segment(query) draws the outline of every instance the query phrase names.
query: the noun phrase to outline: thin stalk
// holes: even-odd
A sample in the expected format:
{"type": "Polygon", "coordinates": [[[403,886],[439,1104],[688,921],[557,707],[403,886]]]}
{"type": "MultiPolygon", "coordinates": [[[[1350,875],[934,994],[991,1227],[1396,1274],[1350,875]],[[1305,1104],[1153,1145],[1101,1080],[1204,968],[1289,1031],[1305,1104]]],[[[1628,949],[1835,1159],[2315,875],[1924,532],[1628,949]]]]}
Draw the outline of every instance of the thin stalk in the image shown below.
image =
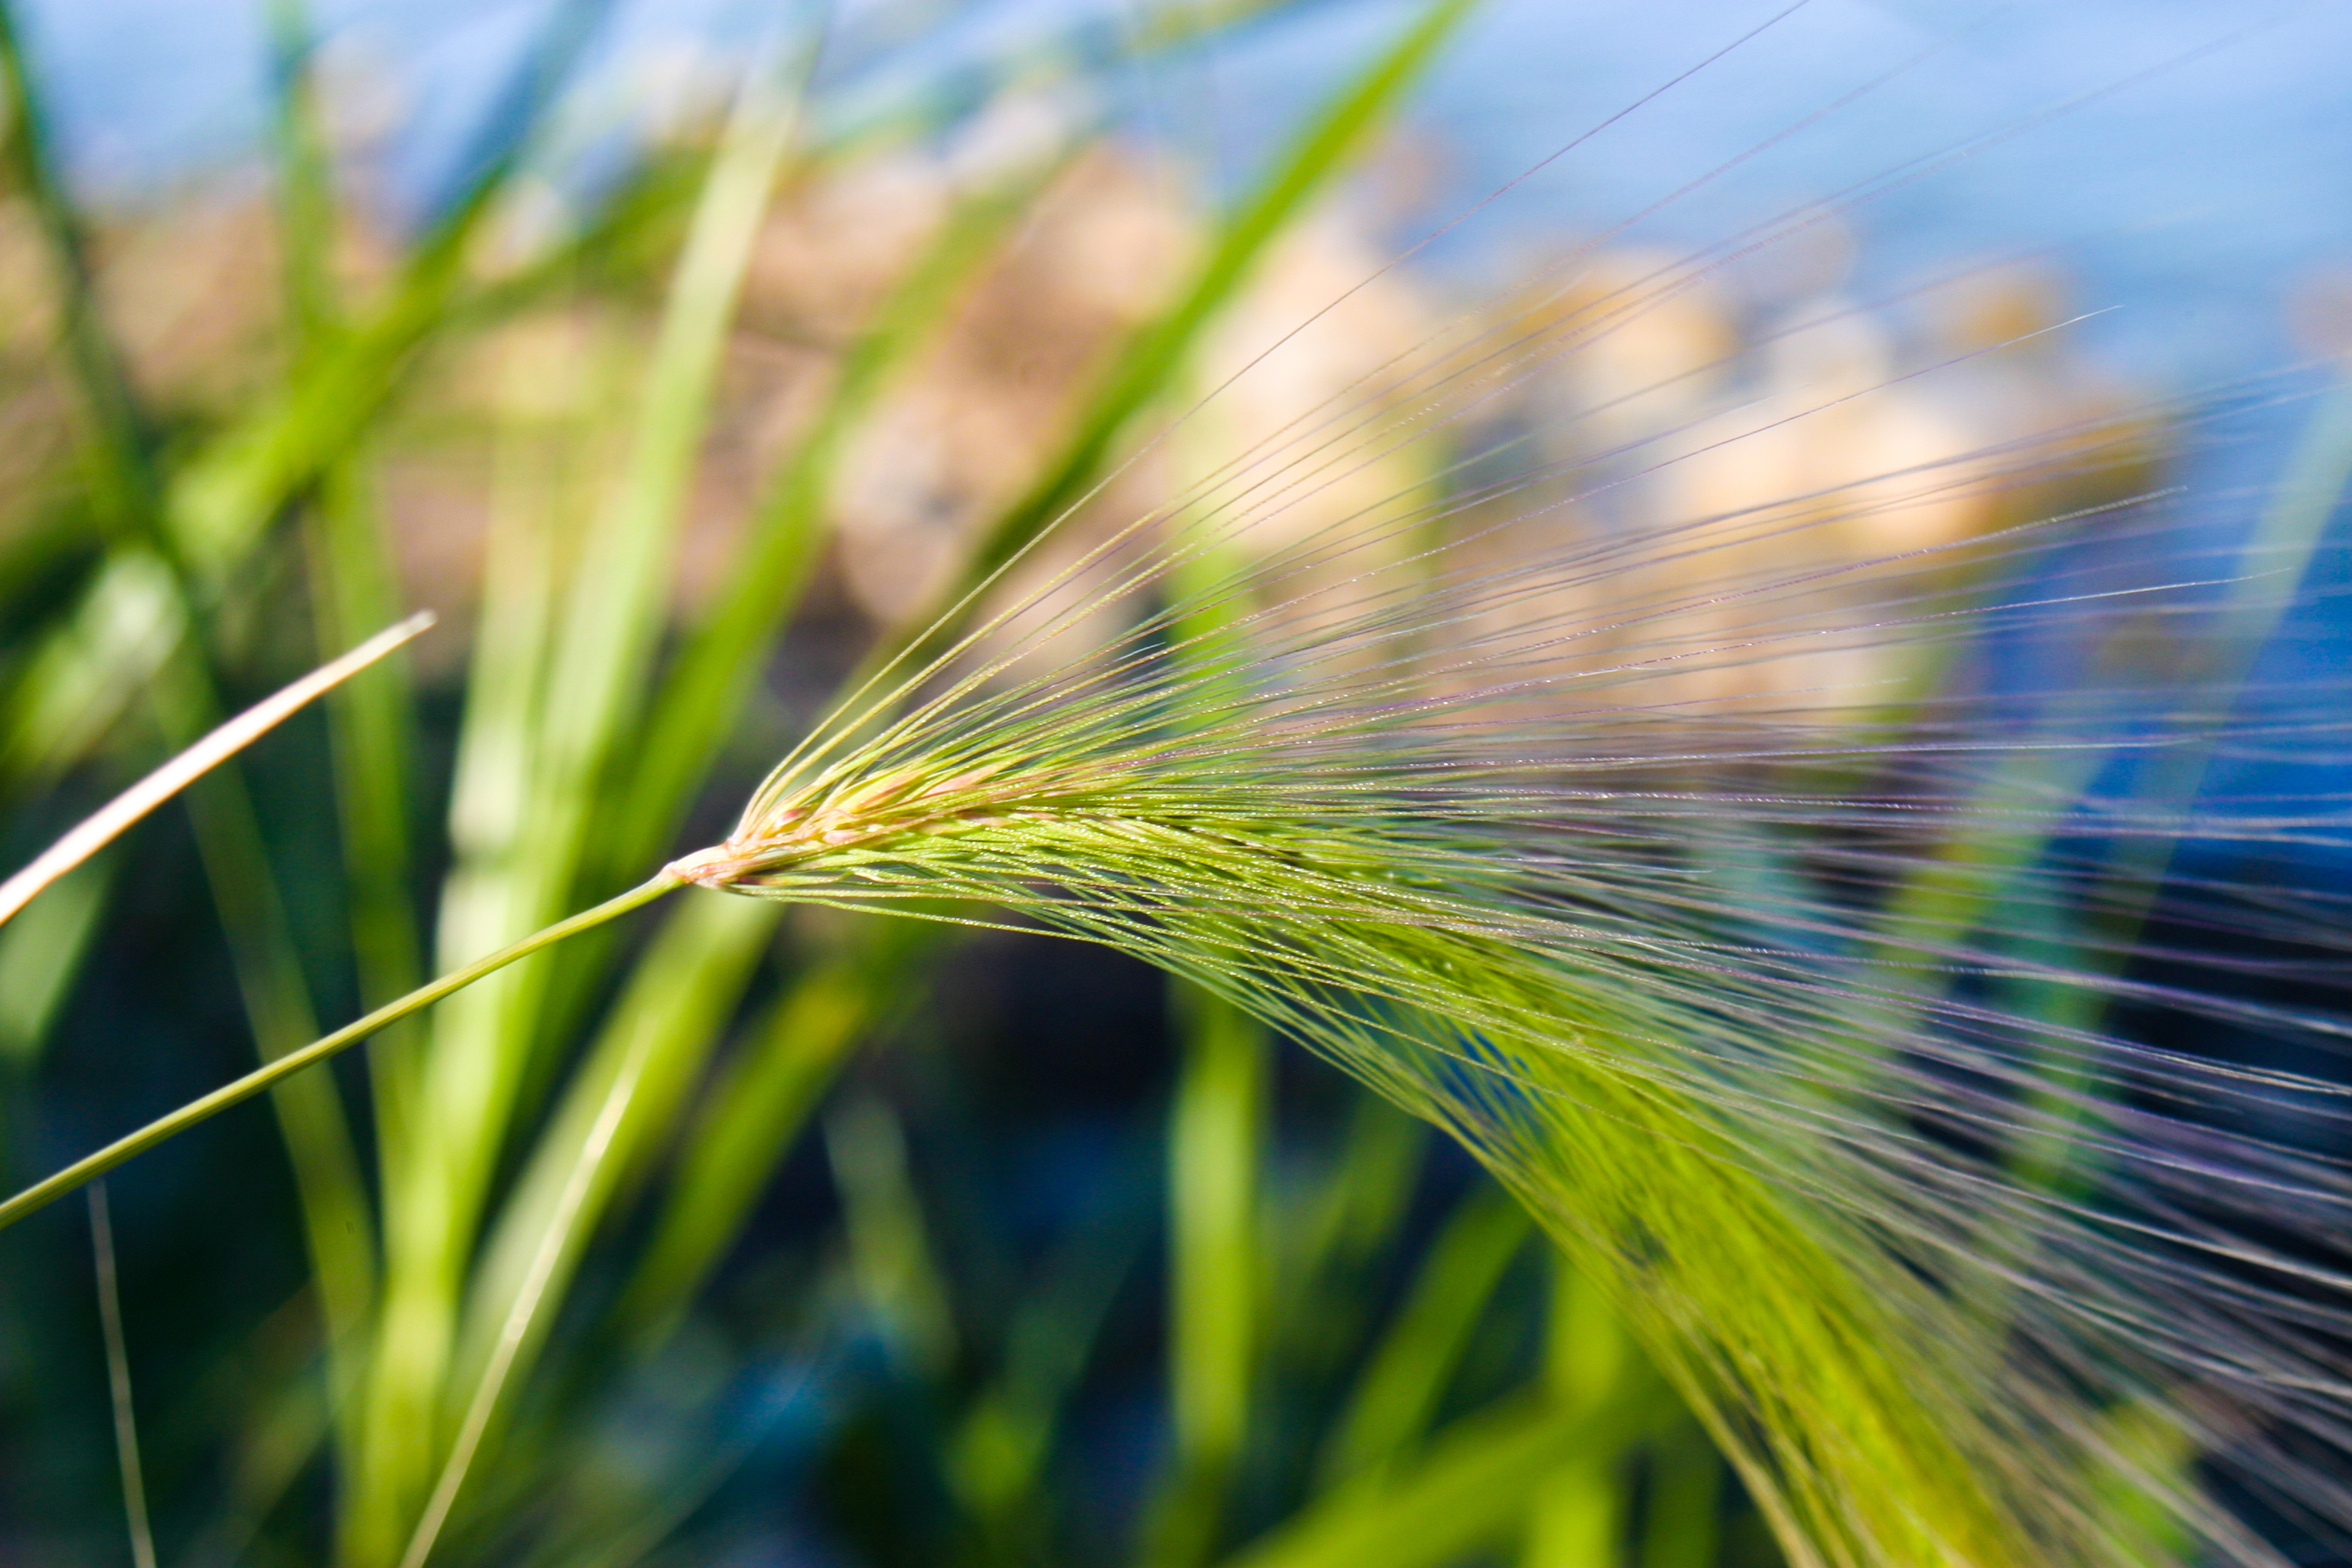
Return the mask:
{"type": "Polygon", "coordinates": [[[106,1184],[101,1180],[88,1190],[98,1300],[108,1366],[111,1406],[129,1535],[135,1568],[156,1568],[157,1561],[146,1500],[119,1289],[117,1266],[106,1184]]]}
{"type": "Polygon", "coordinates": [[[379,1030],[530,954],[647,904],[684,884],[667,869],[637,887],[452,972],[333,1032],[178,1109],[0,1203],[0,1228],[4,1228],[181,1131],[251,1098],[304,1068],[325,1060],[379,1030]]]}

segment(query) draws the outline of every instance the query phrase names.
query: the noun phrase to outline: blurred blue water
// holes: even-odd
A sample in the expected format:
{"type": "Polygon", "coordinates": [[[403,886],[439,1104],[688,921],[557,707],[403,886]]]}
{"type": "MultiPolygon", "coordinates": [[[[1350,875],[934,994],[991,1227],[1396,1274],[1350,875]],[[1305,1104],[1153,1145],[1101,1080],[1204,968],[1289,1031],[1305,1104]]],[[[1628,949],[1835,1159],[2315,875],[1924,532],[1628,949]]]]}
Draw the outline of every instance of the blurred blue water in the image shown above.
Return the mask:
{"type": "MultiPolygon", "coordinates": [[[[1641,224],[1634,237],[1685,246],[1990,134],[1992,143],[1907,180],[1849,214],[1865,280],[1899,279],[1960,259],[2052,250],[2088,308],[2113,309],[2079,335],[2096,352],[2137,372],[2210,381],[2291,353],[2278,301],[2314,275],[2352,263],[2352,97],[2340,85],[2352,48],[2352,5],[2332,3],[2256,8],[2201,0],[2061,0],[1999,7],[1973,0],[1815,0],[1529,180],[1444,249],[1452,263],[1474,269],[1546,240],[1616,223],[1727,160],[1753,155],[1641,224]],[[1759,151],[1758,146],[1822,110],[1817,121],[1759,151]]],[[[1786,0],[1492,0],[1429,84],[1421,116],[1437,157],[1423,212],[1439,216],[1508,181],[1567,141],[1784,11],[1786,0]]],[[[252,147],[261,121],[264,0],[21,0],[77,175],[95,190],[133,192],[232,161],[252,147]]],[[[461,148],[552,0],[315,0],[317,28],[380,86],[399,133],[385,163],[394,193],[421,201],[461,148]]],[[[1396,0],[1326,0],[1192,58],[1163,59],[1123,83],[1157,130],[1213,165],[1240,168],[1303,102],[1409,14],[1396,0]]],[[[838,95],[1004,56],[1082,19],[1114,30],[1139,9],[1130,0],[848,0],[833,10],[838,95]]],[[[746,41],[782,7],[743,0],[624,0],[589,70],[586,114],[630,112],[731,69],[746,41]]]]}

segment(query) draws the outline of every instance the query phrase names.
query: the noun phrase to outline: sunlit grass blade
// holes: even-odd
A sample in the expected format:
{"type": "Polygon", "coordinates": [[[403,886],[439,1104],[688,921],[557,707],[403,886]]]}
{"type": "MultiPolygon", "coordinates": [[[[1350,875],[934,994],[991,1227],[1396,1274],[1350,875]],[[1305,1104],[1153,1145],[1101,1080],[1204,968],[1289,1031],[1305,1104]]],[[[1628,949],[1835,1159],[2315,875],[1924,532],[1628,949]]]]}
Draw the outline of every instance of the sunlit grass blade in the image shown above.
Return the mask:
{"type": "Polygon", "coordinates": [[[422,613],[384,631],[209,731],[121,794],[0,885],[0,922],[7,920],[40,891],[194,781],[260,737],[306,704],[403,646],[434,624],[431,613],[422,613]]]}
{"type": "Polygon", "coordinates": [[[554,1107],[473,1268],[451,1375],[458,1387],[477,1387],[495,1355],[505,1355],[503,1377],[528,1376],[544,1324],[509,1349],[494,1350],[528,1279],[559,1300],[583,1248],[622,1186],[638,1175],[664,1130],[672,1126],[734,1013],[757,962],[772,941],[776,911],[726,908],[722,900],[697,899],[662,927],[632,973],[631,982],[554,1107]],[[592,1138],[604,1141],[596,1174],[576,1192],[572,1176],[592,1138]]]}
{"type": "Polygon", "coordinates": [[[1553,1257],[1550,1302],[1547,1316],[1544,1381],[1558,1407],[1586,1418],[1592,1434],[1548,1477],[1532,1497],[1522,1563],[1528,1568],[1573,1563],[1606,1568],[1623,1560],[1631,1439],[1640,1434],[1626,1424],[1601,1419],[1613,1405],[1628,1404],[1638,1392],[1623,1327],[1601,1293],[1553,1257]]]}
{"type": "Polygon", "coordinates": [[[1404,1455],[1425,1432],[1507,1267],[1525,1249],[1532,1229],[1523,1206],[1498,1188],[1483,1184],[1463,1199],[1430,1247],[1409,1294],[1358,1379],[1348,1406],[1331,1428],[1317,1469],[1323,1487],[1334,1486],[1404,1455]]]}
{"type": "Polygon", "coordinates": [[[1626,1435],[1530,1397],[1462,1418],[1437,1434],[1417,1463],[1326,1495],[1263,1539],[1223,1560],[1223,1568],[1438,1568],[1507,1540],[1541,1483],[1580,1443],[1622,1443],[1626,1435]]]}
{"type": "MultiPolygon", "coordinates": [[[[479,657],[512,664],[511,718],[503,725],[488,710],[469,728],[452,807],[453,834],[471,851],[445,889],[440,926],[443,966],[456,962],[459,946],[509,940],[559,915],[573,895],[605,781],[618,751],[634,744],[624,725],[654,654],[667,606],[671,551],[745,269],[798,118],[799,80],[772,59],[748,76],[672,279],[656,342],[642,384],[631,452],[557,596],[516,628],[513,651],[486,645],[479,657]],[[480,788],[504,795],[509,809],[488,829],[472,820],[480,788]]],[[[390,1560],[441,1463],[428,1434],[438,1430],[470,1255],[537,1044],[549,971],[532,964],[467,994],[437,1015],[418,1079],[414,1136],[403,1165],[387,1173],[387,1301],[369,1396],[370,1458],[363,1475],[368,1561],[390,1560]]],[[[530,565],[528,592],[537,598],[550,590],[530,565]]]]}
{"type": "Polygon", "coordinates": [[[718,601],[688,637],[674,666],[645,708],[647,735],[622,785],[624,795],[598,868],[609,875],[626,875],[661,852],[757,681],[761,655],[790,616],[823,547],[834,477],[847,440],[909,357],[939,332],[974,276],[995,258],[1002,237],[1026,214],[1065,159],[1057,156],[961,199],[843,356],[823,407],[767,483],[718,601]]]}
{"type": "MultiPolygon", "coordinates": [[[[343,688],[329,702],[328,712],[339,828],[350,910],[349,922],[362,1003],[371,1006],[411,990],[425,978],[417,912],[413,893],[412,760],[415,753],[414,695],[405,669],[394,665],[343,688]]],[[[384,554],[377,514],[363,491],[366,479],[350,465],[340,465],[323,479],[306,521],[313,599],[320,642],[332,646],[346,640],[352,626],[374,624],[399,598],[384,554]]],[[[405,1031],[397,1031],[371,1050],[370,1062],[379,1145],[399,1145],[414,1093],[405,1031]]]]}
{"type": "MultiPolygon", "coordinates": [[[[362,1005],[375,1005],[413,989],[425,978],[410,879],[410,763],[414,752],[412,692],[397,668],[340,693],[328,710],[352,937],[362,1005]]],[[[305,0],[274,0],[270,7],[272,124],[286,321],[293,361],[311,360],[346,326],[347,311],[331,265],[341,217],[313,68],[317,42],[305,0]]],[[[313,612],[324,646],[348,641],[355,626],[382,623],[399,602],[386,538],[369,496],[364,456],[349,452],[327,461],[303,508],[301,524],[313,612]]],[[[369,1062],[379,1160],[397,1163],[414,1097],[412,1027],[397,1027],[370,1048],[369,1062]]],[[[347,1397],[335,1407],[347,1417],[359,1405],[347,1397]]]]}
{"type": "Polygon", "coordinates": [[[401,1568],[423,1568],[457,1501],[474,1461],[494,1422],[505,1387],[542,1323],[541,1313],[575,1238],[580,1211],[588,1203],[604,1170],[655,1041],[646,1031],[638,1035],[605,1089],[595,1117],[572,1153],[542,1232],[520,1279],[469,1397],[462,1404],[446,1458],[399,1562],[401,1568]]]}

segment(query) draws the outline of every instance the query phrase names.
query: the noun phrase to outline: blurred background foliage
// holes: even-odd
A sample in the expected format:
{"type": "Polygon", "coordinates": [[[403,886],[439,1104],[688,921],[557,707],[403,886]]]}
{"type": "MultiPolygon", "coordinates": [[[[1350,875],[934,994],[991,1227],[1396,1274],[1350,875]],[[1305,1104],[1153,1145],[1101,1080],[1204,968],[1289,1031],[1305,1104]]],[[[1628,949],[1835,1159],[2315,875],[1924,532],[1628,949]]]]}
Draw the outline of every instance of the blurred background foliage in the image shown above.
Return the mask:
{"type": "MultiPolygon", "coordinates": [[[[921,5],[843,30],[790,13],[727,79],[644,135],[597,141],[568,95],[603,8],[568,0],[521,54],[450,189],[418,216],[375,181],[369,84],[327,71],[299,0],[277,0],[268,160],[131,205],[76,199],[14,20],[0,13],[7,112],[0,225],[0,784],[13,861],[216,717],[420,605],[444,627],[257,748],[0,931],[0,1158],[16,1184],[250,1065],[724,833],[732,805],[839,690],[1071,506],[1077,520],[995,593],[1028,593],[1077,550],[1477,304],[1388,255],[1426,149],[1398,115],[1465,7],[1408,9],[1233,179],[1130,132],[1129,96],[1287,4],[1139,4],[1118,27],[1045,35],[984,69],[925,70],[921,5]],[[1247,383],[1168,443],[1139,440],[1326,305],[1273,385],[1247,383]],[[823,96],[835,51],[905,52],[900,90],[834,113],[823,96]]],[[[696,893],[627,929],[536,959],[121,1172],[111,1184],[126,1337],[158,1557],[168,1563],[483,1562],[606,1568],[641,1562],[1297,1568],[1705,1568],[1779,1561],[1711,1443],[1508,1199],[1451,1146],[1325,1066],[1115,953],[1008,932],[802,912],[696,893]]],[[[2036,333],[2064,314],[2048,264],[1974,268],[1926,309],[1864,310],[1844,297],[1842,238],[1657,302],[1491,413],[1543,459],[1624,468],[1626,481],[1559,527],[1619,528],[1817,491],[2126,406],[2135,391],[2036,333]],[[1975,354],[1966,373],[1710,459],[1727,410],[1818,405],[1922,362],[1975,354]],[[1665,429],[1675,463],[1622,456],[1630,437],[1665,429]]],[[[126,1534],[84,1215],[66,1205],[0,1238],[0,1558],[48,1564],[121,1561],[126,1534]]],[[[1880,511],[1806,547],[1854,556],[1960,537],[2145,484],[2162,431],[2143,452],[2050,489],[1880,511]]],[[[1475,485],[1423,450],[1316,489],[1298,527],[1409,485],[1475,485]]],[[[1553,313],[1640,291],[1658,256],[1603,243],[1553,313]]]]}

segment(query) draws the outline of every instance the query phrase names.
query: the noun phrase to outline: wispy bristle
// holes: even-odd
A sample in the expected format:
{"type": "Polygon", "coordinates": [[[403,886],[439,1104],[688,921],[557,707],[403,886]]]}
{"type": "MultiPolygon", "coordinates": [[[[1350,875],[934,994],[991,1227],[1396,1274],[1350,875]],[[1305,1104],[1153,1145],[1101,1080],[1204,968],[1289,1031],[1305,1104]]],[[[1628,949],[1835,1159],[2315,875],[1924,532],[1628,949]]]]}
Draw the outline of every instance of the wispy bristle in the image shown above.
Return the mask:
{"type": "Polygon", "coordinates": [[[1338,516],[1314,511],[1336,473],[1420,443],[1475,453],[1525,437],[1487,421],[1536,368],[1666,295],[1668,279],[1612,301],[1586,331],[1466,327],[1299,419],[1160,511],[1085,541],[1063,567],[840,715],[771,776],[728,841],[677,868],[711,886],[880,910],[959,900],[1130,952],[1224,994],[1462,1138],[1612,1289],[1785,1529],[1831,1563],[2150,1562],[2149,1512],[2237,1561],[2266,1550],[2209,1498],[2200,1472],[2251,1476],[2323,1521],[2352,1522],[2337,1467],[2352,1441],[2352,1388],[2336,1346],[2352,1334],[2351,1173],[2317,1154],[2352,1111],[2332,1083],[2158,1042],[2197,1029],[2258,1033],[2277,1062],[2338,1048],[2339,1024],[2250,997],[2221,935],[2290,943],[2305,968],[2343,963],[2342,900],[2210,875],[2225,845],[2295,854],[2352,847],[2343,802],[2252,789],[2263,756],[2346,753],[2338,685],[2252,681],[2261,640],[2296,595],[2310,546],[2251,544],[2146,480],[2151,430],[2194,439],[2189,409],[2139,408],[1696,516],[1604,526],[1597,498],[1895,389],[1903,376],[1717,433],[1667,430],[1449,493],[1424,482],[1338,516]],[[1979,526],[1917,528],[1924,509],[1958,508],[1979,526]]]}

